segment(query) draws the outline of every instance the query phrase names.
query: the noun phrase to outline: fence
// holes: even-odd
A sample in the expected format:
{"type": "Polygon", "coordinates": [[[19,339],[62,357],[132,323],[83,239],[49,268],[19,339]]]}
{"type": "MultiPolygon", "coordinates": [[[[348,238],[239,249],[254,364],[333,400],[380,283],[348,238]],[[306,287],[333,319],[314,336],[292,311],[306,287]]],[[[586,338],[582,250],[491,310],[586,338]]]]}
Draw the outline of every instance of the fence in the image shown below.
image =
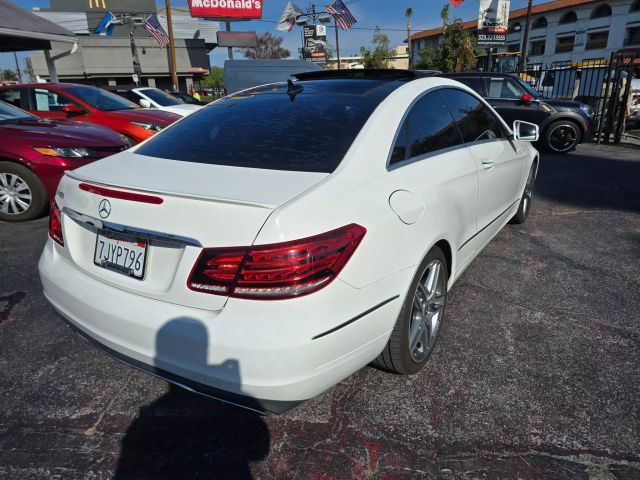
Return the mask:
{"type": "Polygon", "coordinates": [[[597,130],[593,139],[598,143],[620,143],[627,119],[631,118],[632,108],[639,108],[640,91],[632,91],[632,79],[640,77],[640,49],[625,49],[614,53],[609,60],[590,60],[577,63],[565,62],[556,62],[550,65],[533,64],[515,72],[545,97],[556,99],[573,99],[589,105],[596,111],[597,130]]]}

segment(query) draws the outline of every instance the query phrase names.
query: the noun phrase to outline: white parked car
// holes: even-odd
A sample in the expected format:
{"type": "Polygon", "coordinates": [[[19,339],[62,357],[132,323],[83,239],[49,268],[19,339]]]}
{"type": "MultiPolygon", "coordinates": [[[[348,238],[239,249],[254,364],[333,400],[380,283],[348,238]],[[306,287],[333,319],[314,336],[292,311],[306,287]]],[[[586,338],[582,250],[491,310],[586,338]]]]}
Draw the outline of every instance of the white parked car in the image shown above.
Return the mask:
{"type": "Polygon", "coordinates": [[[156,88],[148,87],[142,87],[140,88],[134,88],[126,91],[126,98],[145,108],[154,108],[184,116],[186,116],[202,108],[200,105],[189,104],[178,98],[168,93],[156,88]]]}
{"type": "Polygon", "coordinates": [[[67,173],[59,185],[50,221],[50,236],[38,265],[46,297],[71,326],[120,360],[192,390],[251,409],[280,412],[317,395],[371,362],[389,371],[407,374],[419,372],[431,354],[444,318],[448,291],[473,259],[507,222],[522,223],[529,212],[539,155],[529,142],[537,140],[538,126],[517,121],[512,131],[484,100],[461,83],[439,77],[419,78],[407,71],[375,72],[365,71],[302,73],[295,82],[255,88],[220,100],[127,151],[67,173]]]}

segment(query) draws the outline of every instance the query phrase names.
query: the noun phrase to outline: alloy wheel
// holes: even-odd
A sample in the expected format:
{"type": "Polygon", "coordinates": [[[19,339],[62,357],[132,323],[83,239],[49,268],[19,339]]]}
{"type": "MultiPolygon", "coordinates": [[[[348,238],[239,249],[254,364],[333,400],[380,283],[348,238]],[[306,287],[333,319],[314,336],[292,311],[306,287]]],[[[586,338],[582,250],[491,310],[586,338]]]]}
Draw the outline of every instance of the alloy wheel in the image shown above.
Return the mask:
{"type": "Polygon", "coordinates": [[[33,195],[26,181],[16,174],[10,173],[0,173],[0,213],[12,215],[18,215],[27,211],[31,206],[33,202],[33,195]]]}
{"type": "Polygon", "coordinates": [[[523,200],[522,211],[525,218],[528,213],[530,206],[533,194],[534,184],[534,171],[533,166],[527,179],[523,195],[523,200]]]}
{"type": "Polygon", "coordinates": [[[446,271],[440,260],[434,260],[427,267],[416,288],[414,295],[410,326],[408,334],[409,338],[409,349],[412,359],[417,363],[422,362],[430,353],[434,346],[444,311],[446,292],[446,271]]]}
{"type": "Polygon", "coordinates": [[[577,141],[578,133],[575,127],[569,124],[561,124],[554,128],[549,133],[549,145],[555,152],[565,152],[573,148],[577,141]]]}

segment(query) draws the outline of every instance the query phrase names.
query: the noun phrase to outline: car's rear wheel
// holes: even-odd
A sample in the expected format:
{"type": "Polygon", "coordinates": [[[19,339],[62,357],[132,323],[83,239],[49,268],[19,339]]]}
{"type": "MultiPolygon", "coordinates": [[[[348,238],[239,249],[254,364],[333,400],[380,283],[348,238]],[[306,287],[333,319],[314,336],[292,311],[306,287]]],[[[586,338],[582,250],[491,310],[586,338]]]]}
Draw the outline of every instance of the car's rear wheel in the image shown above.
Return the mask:
{"type": "Polygon", "coordinates": [[[530,209],[532,200],[535,181],[535,171],[536,167],[535,162],[531,167],[525,186],[518,210],[514,216],[510,219],[509,223],[514,224],[521,224],[525,222],[528,216],[530,209]]]}
{"type": "Polygon", "coordinates": [[[47,198],[46,189],[36,175],[24,166],[11,162],[0,162],[0,220],[5,221],[21,221],[30,220],[42,214],[47,202],[47,198]]]}
{"type": "Polygon", "coordinates": [[[446,259],[439,247],[433,247],[422,262],[411,284],[393,331],[387,345],[372,365],[394,373],[405,374],[411,374],[419,372],[426,363],[434,348],[444,319],[448,276],[446,259]]]}
{"type": "Polygon", "coordinates": [[[581,140],[581,130],[577,124],[568,120],[560,120],[552,123],[545,129],[543,139],[543,146],[546,151],[557,153],[566,153],[575,149],[581,140]]]}

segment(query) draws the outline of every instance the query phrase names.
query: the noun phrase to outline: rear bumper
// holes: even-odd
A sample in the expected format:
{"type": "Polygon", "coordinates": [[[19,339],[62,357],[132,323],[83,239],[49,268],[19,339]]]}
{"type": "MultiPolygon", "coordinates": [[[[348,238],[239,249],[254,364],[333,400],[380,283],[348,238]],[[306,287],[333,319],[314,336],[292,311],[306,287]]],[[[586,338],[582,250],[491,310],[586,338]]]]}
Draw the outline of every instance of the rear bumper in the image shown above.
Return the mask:
{"type": "Polygon", "coordinates": [[[278,401],[259,399],[236,394],[182,377],[124,355],[100,343],[65,318],[61,314],[61,319],[77,334],[94,346],[118,361],[137,369],[162,379],[189,391],[210,397],[216,400],[260,413],[273,413],[278,414],[286,412],[304,401],[278,401]]]}
{"type": "Polygon", "coordinates": [[[230,299],[223,309],[215,311],[186,307],[138,295],[107,285],[80,271],[58,252],[59,246],[49,239],[40,260],[39,268],[45,296],[68,323],[102,349],[123,362],[199,393],[254,410],[281,413],[303,401],[316,396],[373,360],[384,347],[392,330],[413,272],[406,270],[362,289],[356,289],[338,280],[315,294],[296,299],[277,301],[258,301],[230,299]]]}

